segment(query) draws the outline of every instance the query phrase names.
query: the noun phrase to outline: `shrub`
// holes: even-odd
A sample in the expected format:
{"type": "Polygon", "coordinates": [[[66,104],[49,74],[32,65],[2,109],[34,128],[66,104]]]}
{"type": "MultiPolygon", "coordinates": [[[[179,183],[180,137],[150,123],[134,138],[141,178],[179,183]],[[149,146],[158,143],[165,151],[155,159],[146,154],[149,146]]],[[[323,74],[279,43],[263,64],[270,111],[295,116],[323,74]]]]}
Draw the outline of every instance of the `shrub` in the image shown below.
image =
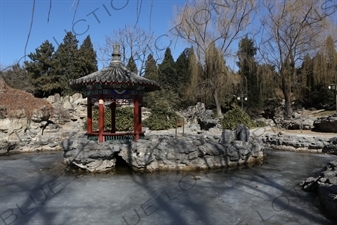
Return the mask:
{"type": "MultiPolygon", "coordinates": [[[[132,131],[134,128],[134,120],[133,107],[117,107],[116,110],[116,130],[121,131],[132,131]]],[[[111,125],[111,119],[110,121],[110,127],[111,125]]]]}
{"type": "Polygon", "coordinates": [[[181,118],[174,112],[174,111],[170,106],[167,101],[157,101],[152,105],[151,110],[151,115],[145,120],[144,121],[143,125],[150,128],[148,129],[155,130],[164,130],[168,129],[173,128],[176,126],[176,121],[181,118]]]}
{"type": "Polygon", "coordinates": [[[157,112],[152,112],[151,114],[143,123],[145,127],[149,127],[149,129],[154,130],[164,130],[172,128],[175,128],[176,124],[176,123],[180,118],[175,112],[169,113],[161,114],[157,112]]]}
{"type": "Polygon", "coordinates": [[[228,129],[235,130],[238,124],[243,124],[250,128],[254,127],[254,122],[247,113],[246,113],[239,108],[237,107],[231,110],[230,110],[226,113],[221,121],[222,128],[224,129],[228,129]]]}
{"type": "MultiPolygon", "coordinates": [[[[133,107],[116,107],[116,119],[115,117],[116,125],[116,130],[119,131],[132,131],[134,126],[133,121],[133,107]]],[[[105,107],[104,112],[104,121],[105,129],[111,129],[111,111],[109,107],[105,107]]],[[[96,108],[93,108],[93,128],[94,130],[98,130],[98,108],[94,107],[96,108]]]]}

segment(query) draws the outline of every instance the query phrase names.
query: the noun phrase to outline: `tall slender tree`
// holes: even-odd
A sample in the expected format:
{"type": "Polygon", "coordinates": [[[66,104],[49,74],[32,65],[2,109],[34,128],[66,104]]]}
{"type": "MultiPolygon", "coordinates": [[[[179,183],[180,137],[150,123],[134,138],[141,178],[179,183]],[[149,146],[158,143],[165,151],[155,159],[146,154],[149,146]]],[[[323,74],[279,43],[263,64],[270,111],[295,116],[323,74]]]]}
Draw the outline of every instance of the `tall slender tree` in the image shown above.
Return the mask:
{"type": "Polygon", "coordinates": [[[80,46],[79,51],[79,59],[81,67],[81,71],[80,72],[81,76],[87,75],[94,72],[98,70],[96,55],[96,53],[93,47],[93,45],[91,41],[90,35],[88,35],[80,46]]]}
{"type": "Polygon", "coordinates": [[[176,70],[177,74],[177,81],[178,85],[177,88],[177,92],[181,100],[182,99],[186,99],[184,98],[186,95],[186,88],[189,84],[190,80],[189,65],[189,53],[191,48],[187,48],[183,50],[183,51],[178,57],[175,63],[176,70]]]}
{"type": "Polygon", "coordinates": [[[149,54],[145,63],[145,72],[144,77],[151,80],[158,82],[159,80],[158,70],[156,62],[152,55],[153,54],[149,54]]]}
{"type": "Polygon", "coordinates": [[[158,67],[159,71],[159,82],[162,86],[163,88],[171,90],[175,92],[177,92],[179,86],[178,82],[177,71],[176,73],[175,63],[171,53],[171,49],[169,48],[167,48],[165,52],[163,61],[162,62],[158,67]]]}
{"type": "Polygon", "coordinates": [[[62,95],[74,93],[69,86],[69,82],[74,79],[76,79],[83,76],[83,70],[80,55],[79,57],[78,42],[79,42],[76,37],[72,32],[67,32],[62,42],[59,46],[55,53],[56,71],[61,77],[60,83],[62,88],[62,95]]]}
{"type": "Polygon", "coordinates": [[[246,36],[239,42],[239,49],[237,54],[239,59],[237,63],[239,70],[238,72],[241,77],[241,93],[247,94],[248,100],[245,104],[248,106],[249,111],[255,110],[254,111],[258,110],[262,107],[263,99],[261,95],[260,88],[261,78],[257,72],[257,64],[255,61],[255,56],[257,52],[257,48],[254,45],[254,41],[246,36]]]}

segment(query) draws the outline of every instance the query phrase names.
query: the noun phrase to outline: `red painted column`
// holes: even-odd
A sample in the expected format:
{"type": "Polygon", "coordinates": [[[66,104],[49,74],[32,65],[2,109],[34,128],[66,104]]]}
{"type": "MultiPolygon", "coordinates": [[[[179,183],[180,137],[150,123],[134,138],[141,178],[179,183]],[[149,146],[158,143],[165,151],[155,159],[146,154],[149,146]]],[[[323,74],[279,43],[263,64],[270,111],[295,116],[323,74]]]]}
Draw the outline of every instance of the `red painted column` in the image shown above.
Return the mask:
{"type": "Polygon", "coordinates": [[[104,135],[103,137],[104,129],[104,103],[103,99],[99,99],[99,132],[98,141],[100,142],[104,142],[104,135]]]}
{"type": "Polygon", "coordinates": [[[116,102],[114,102],[116,101],[112,102],[110,106],[111,110],[111,132],[114,133],[116,132],[116,118],[115,120],[116,116],[116,102]]]}
{"type": "Polygon", "coordinates": [[[138,128],[139,124],[139,100],[137,95],[135,95],[133,99],[134,99],[134,131],[135,135],[134,139],[135,141],[139,140],[139,132],[138,128]]]}
{"type": "Polygon", "coordinates": [[[87,133],[92,133],[92,107],[91,98],[88,97],[87,100],[87,133]]]}
{"type": "Polygon", "coordinates": [[[140,99],[142,98],[139,98],[139,107],[138,114],[139,112],[138,127],[138,132],[141,133],[142,131],[142,116],[141,109],[141,105],[140,101],[141,103],[140,99]]]}

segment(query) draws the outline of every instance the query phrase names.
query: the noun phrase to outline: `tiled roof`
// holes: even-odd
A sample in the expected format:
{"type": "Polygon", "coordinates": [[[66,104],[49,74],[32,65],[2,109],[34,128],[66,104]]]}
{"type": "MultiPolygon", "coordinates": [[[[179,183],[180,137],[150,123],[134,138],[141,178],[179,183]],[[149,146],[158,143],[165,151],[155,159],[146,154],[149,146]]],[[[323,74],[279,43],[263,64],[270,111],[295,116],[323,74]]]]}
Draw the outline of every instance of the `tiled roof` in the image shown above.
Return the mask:
{"type": "Polygon", "coordinates": [[[109,66],[90,74],[72,81],[70,83],[71,88],[77,90],[85,90],[89,85],[92,87],[99,86],[105,88],[117,89],[116,88],[126,89],[150,91],[159,90],[160,88],[159,84],[156,82],[145,78],[134,73],[129,70],[120,62],[119,45],[118,48],[115,46],[112,60],[109,66]]]}

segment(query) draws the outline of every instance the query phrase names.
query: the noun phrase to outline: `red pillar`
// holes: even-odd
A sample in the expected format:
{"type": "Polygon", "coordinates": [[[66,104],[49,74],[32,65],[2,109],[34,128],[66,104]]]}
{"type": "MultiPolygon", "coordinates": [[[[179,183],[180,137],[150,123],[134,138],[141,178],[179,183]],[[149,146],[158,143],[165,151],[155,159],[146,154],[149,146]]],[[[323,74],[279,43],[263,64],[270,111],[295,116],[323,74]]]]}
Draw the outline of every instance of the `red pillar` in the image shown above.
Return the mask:
{"type": "Polygon", "coordinates": [[[88,97],[87,100],[87,133],[92,133],[92,107],[91,98],[88,97]]]}
{"type": "Polygon", "coordinates": [[[139,111],[138,127],[138,132],[141,133],[142,131],[142,116],[141,109],[140,98],[139,101],[139,108],[138,113],[139,111]]]}
{"type": "Polygon", "coordinates": [[[139,124],[139,99],[137,95],[135,95],[133,101],[134,99],[134,130],[135,136],[134,140],[136,141],[139,140],[139,129],[138,131],[139,127],[138,128],[139,124]]]}
{"type": "Polygon", "coordinates": [[[111,110],[111,132],[114,133],[116,132],[116,119],[115,121],[116,115],[116,102],[114,102],[116,101],[112,102],[110,106],[111,110]]]}
{"type": "Polygon", "coordinates": [[[100,142],[104,142],[104,135],[103,137],[104,129],[104,103],[103,99],[99,99],[99,132],[98,141],[100,142]]]}

